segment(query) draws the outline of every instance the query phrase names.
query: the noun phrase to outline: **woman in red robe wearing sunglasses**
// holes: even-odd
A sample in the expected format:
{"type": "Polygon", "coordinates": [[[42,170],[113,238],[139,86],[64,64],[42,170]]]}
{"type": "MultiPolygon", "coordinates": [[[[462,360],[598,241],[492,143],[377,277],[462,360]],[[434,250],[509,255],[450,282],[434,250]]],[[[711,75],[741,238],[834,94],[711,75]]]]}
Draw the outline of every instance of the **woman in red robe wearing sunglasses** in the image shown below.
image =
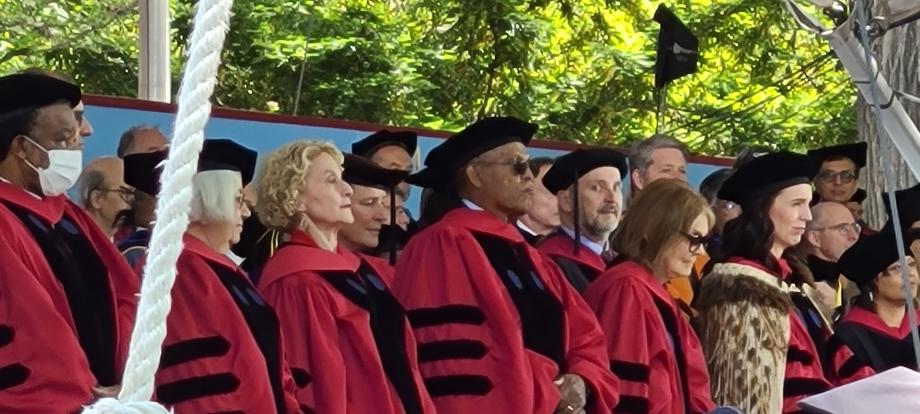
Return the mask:
{"type": "Polygon", "coordinates": [[[710,396],[708,376],[700,343],[688,322],[683,318],[676,303],[662,285],[670,279],[689,275],[697,257],[704,253],[707,236],[716,220],[706,200],[682,182],[674,180],[659,180],[652,183],[636,197],[613,239],[613,247],[620,255],[613,266],[592,283],[584,293],[585,299],[594,310],[606,335],[612,371],[620,378],[620,400],[613,413],[639,412],[676,414],[709,412],[715,405],[710,396]],[[671,207],[664,210],[656,207],[666,204],[671,207]]]}

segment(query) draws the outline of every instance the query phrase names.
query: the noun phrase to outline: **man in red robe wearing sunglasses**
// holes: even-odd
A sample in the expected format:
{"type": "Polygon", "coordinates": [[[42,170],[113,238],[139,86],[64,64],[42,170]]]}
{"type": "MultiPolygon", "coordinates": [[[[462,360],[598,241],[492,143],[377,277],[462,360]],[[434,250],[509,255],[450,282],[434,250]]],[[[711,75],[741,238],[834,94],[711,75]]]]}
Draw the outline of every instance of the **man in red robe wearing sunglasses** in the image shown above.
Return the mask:
{"type": "Polygon", "coordinates": [[[472,124],[431,151],[425,161],[426,168],[407,181],[434,190],[426,203],[421,220],[423,230],[411,239],[398,260],[393,293],[405,307],[418,343],[419,370],[439,413],[609,413],[618,401],[616,377],[610,372],[603,334],[593,313],[569,285],[554,263],[529,245],[510,222],[528,210],[533,192],[533,176],[528,167],[526,147],[537,127],[515,118],[487,118],[472,124]]]}

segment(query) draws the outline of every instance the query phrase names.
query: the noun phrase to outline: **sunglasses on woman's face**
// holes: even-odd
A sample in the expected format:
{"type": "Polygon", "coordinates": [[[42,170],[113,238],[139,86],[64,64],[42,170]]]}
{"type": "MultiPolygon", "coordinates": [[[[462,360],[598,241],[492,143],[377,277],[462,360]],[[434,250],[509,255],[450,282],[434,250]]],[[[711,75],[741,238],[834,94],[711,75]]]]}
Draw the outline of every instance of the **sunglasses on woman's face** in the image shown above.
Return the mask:
{"type": "Polygon", "coordinates": [[[691,253],[698,253],[701,247],[705,248],[711,241],[711,236],[705,235],[692,235],[685,232],[681,231],[679,232],[689,243],[689,249],[691,253]]]}

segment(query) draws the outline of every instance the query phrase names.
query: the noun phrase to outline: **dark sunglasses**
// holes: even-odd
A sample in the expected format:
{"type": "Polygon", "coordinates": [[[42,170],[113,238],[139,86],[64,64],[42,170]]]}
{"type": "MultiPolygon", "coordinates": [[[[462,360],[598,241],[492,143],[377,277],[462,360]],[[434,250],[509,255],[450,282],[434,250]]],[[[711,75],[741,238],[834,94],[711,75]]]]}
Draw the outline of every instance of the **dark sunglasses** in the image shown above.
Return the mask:
{"type": "Polygon", "coordinates": [[[521,176],[525,175],[529,169],[529,164],[527,160],[515,160],[513,161],[480,161],[476,162],[477,164],[492,165],[507,165],[511,166],[514,173],[521,176]]]}
{"type": "Polygon", "coordinates": [[[691,252],[695,253],[699,251],[700,247],[707,247],[710,242],[711,242],[712,238],[711,236],[692,235],[683,231],[678,232],[689,242],[689,248],[691,252]]]}

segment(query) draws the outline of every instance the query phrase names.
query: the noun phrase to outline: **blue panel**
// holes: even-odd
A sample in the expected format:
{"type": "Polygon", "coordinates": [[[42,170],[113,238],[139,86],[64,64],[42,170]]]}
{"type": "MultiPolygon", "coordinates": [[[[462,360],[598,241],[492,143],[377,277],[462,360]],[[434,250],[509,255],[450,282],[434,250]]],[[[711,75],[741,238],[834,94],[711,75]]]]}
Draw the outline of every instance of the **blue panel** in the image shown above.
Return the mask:
{"type": "MultiPolygon", "coordinates": [[[[205,136],[215,138],[230,138],[264,154],[294,139],[313,139],[330,140],[337,146],[346,151],[350,150],[351,143],[369,134],[367,131],[257,121],[220,118],[211,118],[206,127],[205,136]]],[[[102,156],[115,154],[120,136],[126,129],[139,124],[155,125],[169,137],[173,128],[173,115],[168,113],[87,105],[86,116],[94,126],[94,135],[86,141],[84,149],[85,162],[102,156]]],[[[688,179],[694,187],[710,173],[720,167],[706,164],[689,164],[688,169],[688,179]]],[[[420,156],[423,160],[428,151],[441,142],[440,138],[420,137],[419,142],[420,156]]],[[[530,150],[532,156],[542,156],[557,157],[565,151],[540,148],[534,148],[530,150]]],[[[421,191],[414,189],[408,203],[413,213],[417,217],[417,207],[421,191]]]]}

